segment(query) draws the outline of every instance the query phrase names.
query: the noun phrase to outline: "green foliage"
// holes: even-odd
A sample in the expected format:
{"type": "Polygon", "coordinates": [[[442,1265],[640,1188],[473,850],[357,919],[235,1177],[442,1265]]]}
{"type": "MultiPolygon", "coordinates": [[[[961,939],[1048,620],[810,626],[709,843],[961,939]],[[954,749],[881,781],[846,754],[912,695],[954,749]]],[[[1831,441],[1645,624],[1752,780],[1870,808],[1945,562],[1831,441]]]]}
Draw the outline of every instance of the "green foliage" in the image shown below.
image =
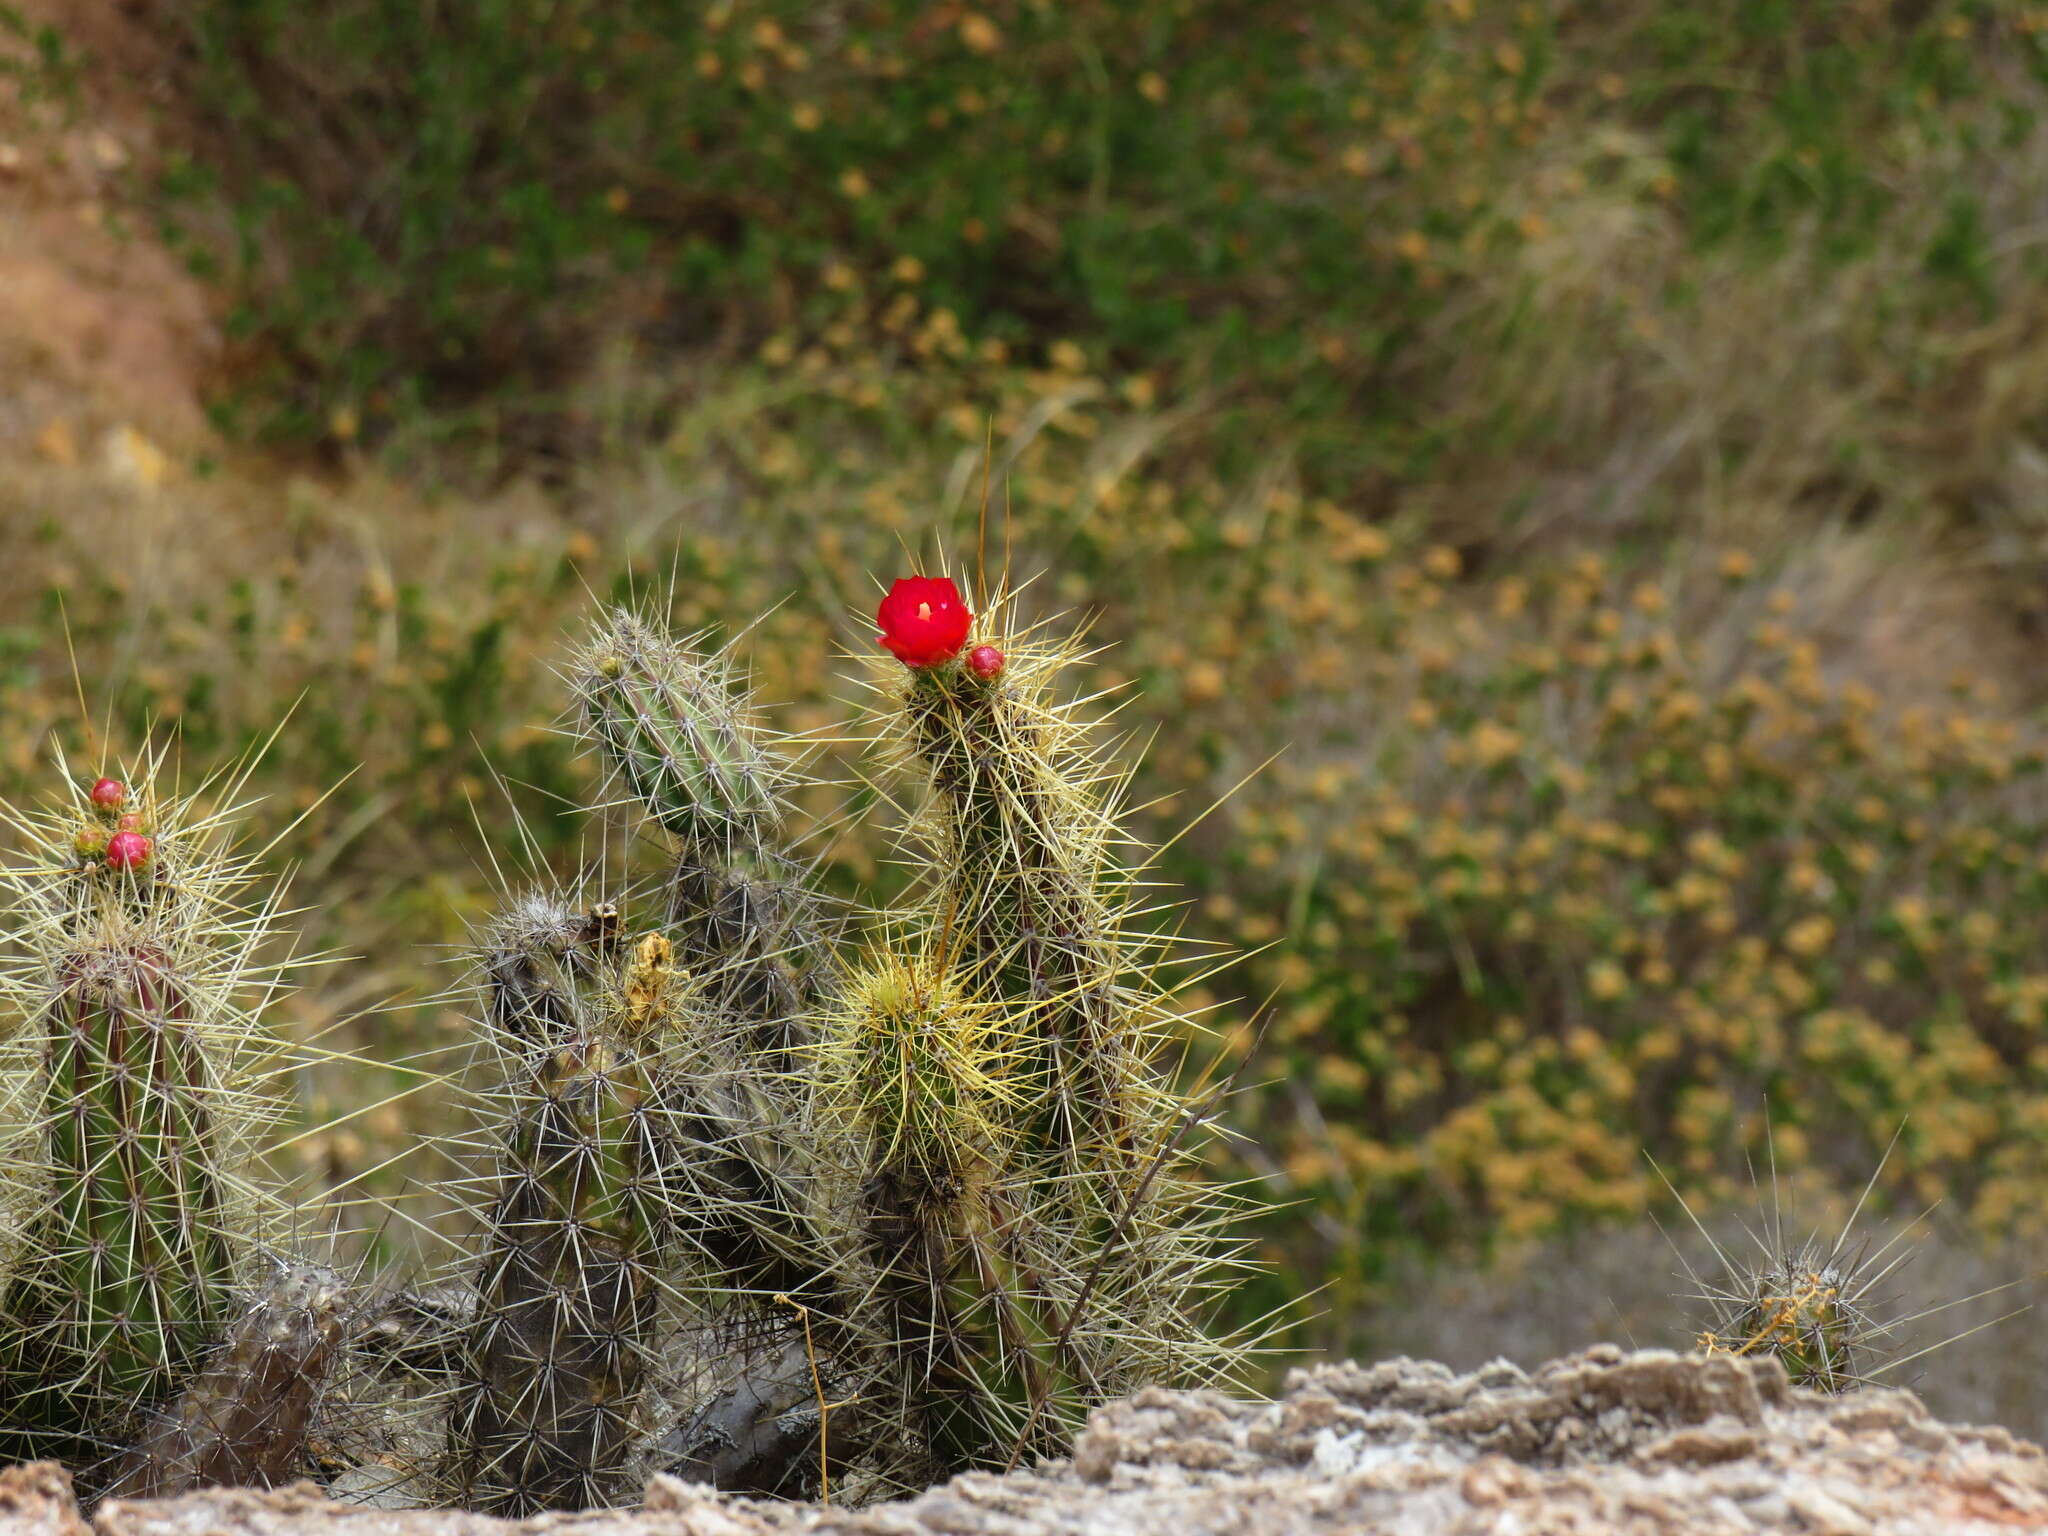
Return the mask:
{"type": "Polygon", "coordinates": [[[893,350],[921,312],[951,317],[950,342],[1046,357],[1078,344],[1094,361],[1234,390],[1253,424],[1283,422],[1311,436],[1313,458],[1342,475],[1429,449],[1431,423],[1399,406],[1411,345],[1476,267],[1540,233],[1549,210],[1510,188],[1511,169],[1554,130],[1608,148],[1586,174],[1625,178],[1642,147],[1668,167],[1637,179],[1645,205],[1672,204],[1697,240],[1782,246],[1811,228],[1836,258],[1864,252],[1895,204],[1894,161],[1953,135],[1946,109],[1982,90],[1993,54],[2040,63],[2039,38],[1999,6],[1944,0],[1903,19],[1854,0],[1809,7],[1733,0],[1683,6],[1300,5],[993,0],[981,9],[900,0],[825,10],[787,0],[477,0],[426,9],[392,0],[208,0],[179,12],[194,96],[213,118],[203,171],[177,177],[196,228],[217,202],[233,223],[231,277],[243,297],[237,327],[276,367],[257,402],[286,432],[351,438],[419,408],[461,413],[517,444],[600,335],[624,330],[665,347],[788,328],[810,340],[846,331],[893,350]],[[1350,406],[1373,402],[1363,433],[1350,406]]]}
{"type": "Polygon", "coordinates": [[[1855,1179],[1905,1126],[1884,1185],[1947,1201],[1987,1232],[2021,1227],[2048,1162],[2041,1110],[2048,1074],[2039,956],[2048,909],[2039,791],[2047,755],[2038,736],[1982,713],[1965,679],[1951,698],[1888,712],[1864,682],[1829,675],[1791,583],[1757,579],[1747,555],[1731,554],[1719,575],[1619,580],[1589,556],[1567,570],[1491,583],[1492,616],[1437,614],[1433,582],[1458,568],[1448,549],[1380,566],[1374,624],[1346,659],[1346,723],[1280,773],[1277,797],[1250,796],[1234,815],[1234,843],[1265,903],[1217,897],[1243,941],[1272,936],[1271,907],[1284,901],[1291,944],[1262,967],[1294,1000],[1273,1026],[1270,1081],[1258,1112],[1293,1183],[1339,1213],[1332,1245],[1296,1229],[1295,1260],[1367,1279],[1395,1246],[1526,1239],[1568,1223],[1631,1215],[1655,1198],[1642,1149],[1712,1199],[1734,1194],[1737,1152],[1761,1166],[1774,1130],[1776,1162],[1855,1179]]]}
{"type": "Polygon", "coordinates": [[[0,78],[10,79],[17,85],[22,103],[32,106],[51,101],[68,110],[75,110],[79,102],[79,61],[55,25],[32,22],[17,6],[0,3],[0,78]]]}

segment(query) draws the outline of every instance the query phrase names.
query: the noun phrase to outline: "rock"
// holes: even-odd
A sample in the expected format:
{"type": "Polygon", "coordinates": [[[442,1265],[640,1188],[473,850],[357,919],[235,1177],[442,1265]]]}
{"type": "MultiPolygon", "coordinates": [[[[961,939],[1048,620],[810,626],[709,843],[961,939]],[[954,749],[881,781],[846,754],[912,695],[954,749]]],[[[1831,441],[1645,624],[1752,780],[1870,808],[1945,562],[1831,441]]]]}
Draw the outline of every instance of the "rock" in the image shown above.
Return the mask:
{"type": "MultiPolygon", "coordinates": [[[[334,1502],[308,1483],[272,1492],[214,1492],[161,1501],[108,1501],[91,1520],[92,1536],[854,1536],[1293,1536],[1346,1532],[1385,1536],[1499,1536],[1511,1532],[1582,1532],[1592,1536],[1791,1536],[1976,1536],[2048,1529],[2048,1455],[2004,1431],[1942,1426],[1907,1392],[1874,1388],[1837,1399],[1793,1389],[1774,1360],[1635,1352],[1601,1346],[1527,1372],[1501,1361],[1463,1376],[1428,1361],[1325,1365],[1292,1372],[1278,1401],[1250,1404],[1211,1393],[1151,1389],[1096,1410],[1069,1458],[1006,1474],[970,1473],[909,1500],[852,1510],[744,1499],[661,1476],[650,1484],[643,1509],[506,1521],[454,1512],[388,1510],[334,1502]]],[[[0,1535],[88,1536],[60,1470],[43,1463],[0,1472],[0,1535]]]]}
{"type": "Polygon", "coordinates": [[[89,1536],[89,1528],[78,1511],[69,1474],[54,1462],[36,1462],[0,1469],[0,1536],[89,1536]]]}

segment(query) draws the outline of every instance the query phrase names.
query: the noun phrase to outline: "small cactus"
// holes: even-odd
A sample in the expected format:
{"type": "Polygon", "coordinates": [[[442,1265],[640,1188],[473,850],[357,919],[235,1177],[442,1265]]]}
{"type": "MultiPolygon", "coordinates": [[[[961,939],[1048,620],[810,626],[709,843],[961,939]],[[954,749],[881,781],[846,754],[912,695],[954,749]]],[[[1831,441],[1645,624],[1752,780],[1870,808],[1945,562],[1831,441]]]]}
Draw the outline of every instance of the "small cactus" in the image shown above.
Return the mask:
{"type": "Polygon", "coordinates": [[[275,1487],[303,1475],[306,1442],[350,1322],[347,1286],[336,1272],[312,1264],[280,1263],[272,1280],[231,1324],[200,1372],[154,1420],[122,1459],[107,1494],[127,1498],[166,1497],[209,1486],[275,1487]]]}
{"type": "Polygon", "coordinates": [[[1711,1250],[1719,1272],[1706,1279],[1686,1269],[1696,1288],[1691,1299],[1704,1305],[1707,1314],[1694,1336],[1694,1347],[1704,1354],[1769,1355],[1778,1359],[1795,1385],[1835,1396],[1877,1381],[1901,1364],[1944,1346],[1952,1338],[1905,1353],[1905,1326],[1939,1310],[1976,1300],[1990,1291],[1962,1297],[1908,1315],[1887,1287],[1913,1253],[1900,1245],[1920,1223],[1908,1221],[1881,1243],[1855,1236],[1856,1226],[1890,1158],[1888,1147],[1842,1227],[1832,1238],[1816,1233],[1795,1242],[1787,1234],[1788,1213],[1773,1165],[1771,1205],[1745,1234],[1757,1257],[1734,1255],[1715,1240],[1681,1197],[1678,1201],[1711,1250]]]}
{"type": "Polygon", "coordinates": [[[1770,1254],[1766,1262],[1740,1276],[1741,1289],[1720,1300],[1721,1315],[1698,1341],[1704,1353],[1767,1354],[1777,1357],[1795,1384],[1834,1395],[1862,1383],[1889,1327],[1868,1310],[1867,1285],[1855,1262],[1844,1263],[1814,1241],[1794,1252],[1770,1254]]]}
{"type": "Polygon", "coordinates": [[[776,1110],[737,1062],[738,1026],[722,1015],[658,931],[627,942],[615,902],[578,910],[564,894],[540,893],[513,901],[482,946],[493,1050],[503,1065],[491,1101],[500,1123],[472,1307],[453,1376],[452,1442],[456,1495],[470,1507],[512,1514],[614,1503],[642,1477],[671,1415],[661,1403],[673,1377],[694,1379],[701,1367],[674,1356],[687,1327],[705,1328],[682,1295],[704,1285],[747,1290],[759,1306],[778,1294],[816,1295],[824,1268],[785,1166],[791,1153],[768,1136],[776,1110]]]}

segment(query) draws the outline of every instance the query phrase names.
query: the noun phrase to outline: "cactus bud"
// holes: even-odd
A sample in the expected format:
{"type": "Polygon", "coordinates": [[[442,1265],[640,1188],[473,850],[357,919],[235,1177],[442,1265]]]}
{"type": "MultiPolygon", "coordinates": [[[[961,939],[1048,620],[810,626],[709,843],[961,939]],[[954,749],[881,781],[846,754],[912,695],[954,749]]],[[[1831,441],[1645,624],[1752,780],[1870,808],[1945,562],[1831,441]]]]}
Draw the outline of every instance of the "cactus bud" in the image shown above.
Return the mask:
{"type": "Polygon", "coordinates": [[[1002,651],[991,645],[980,645],[972,649],[967,656],[966,665],[975,676],[985,681],[992,680],[1001,674],[1005,663],[1005,657],[1002,651]]]}
{"type": "Polygon", "coordinates": [[[131,830],[123,830],[115,833],[106,843],[106,860],[109,868],[119,871],[137,871],[146,866],[152,857],[154,849],[153,839],[131,830]]]}
{"type": "Polygon", "coordinates": [[[91,862],[97,862],[106,857],[110,835],[103,825],[89,824],[78,829],[73,840],[74,849],[81,859],[91,862]]]}
{"type": "Polygon", "coordinates": [[[89,798],[94,806],[103,811],[116,811],[126,803],[128,792],[124,783],[110,777],[101,777],[90,787],[89,798]]]}

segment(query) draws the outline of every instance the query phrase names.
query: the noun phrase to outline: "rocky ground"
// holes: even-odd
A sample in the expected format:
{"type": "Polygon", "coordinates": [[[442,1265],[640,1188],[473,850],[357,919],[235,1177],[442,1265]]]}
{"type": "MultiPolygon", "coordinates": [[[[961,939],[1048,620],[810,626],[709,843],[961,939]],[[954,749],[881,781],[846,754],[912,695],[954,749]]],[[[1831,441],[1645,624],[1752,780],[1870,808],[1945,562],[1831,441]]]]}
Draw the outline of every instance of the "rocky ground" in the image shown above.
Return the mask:
{"type": "Polygon", "coordinates": [[[1771,1359],[1702,1358],[1601,1346],[1527,1372],[1503,1361],[1464,1376],[1427,1361],[1332,1365],[1294,1372],[1276,1403],[1242,1403],[1211,1394],[1152,1390],[1097,1411],[1070,1459],[1003,1476],[971,1473],[908,1501],[856,1511],[742,1500],[659,1477],[640,1510],[501,1521],[460,1513],[387,1512],[333,1503],[308,1483],[272,1492],[210,1492],[162,1502],[109,1502],[87,1521],[72,1502],[64,1474],[46,1463],[0,1472],[0,1536],[510,1536],[513,1531],[630,1536],[1032,1536],[1053,1531],[1125,1536],[1266,1536],[1345,1531],[1387,1536],[1563,1536],[1568,1532],[1716,1536],[1755,1532],[1941,1536],[2048,1529],[2048,1454],[2004,1431],[1936,1423],[1909,1392],[1875,1389],[1833,1400],[1792,1388],[1771,1359]]]}

